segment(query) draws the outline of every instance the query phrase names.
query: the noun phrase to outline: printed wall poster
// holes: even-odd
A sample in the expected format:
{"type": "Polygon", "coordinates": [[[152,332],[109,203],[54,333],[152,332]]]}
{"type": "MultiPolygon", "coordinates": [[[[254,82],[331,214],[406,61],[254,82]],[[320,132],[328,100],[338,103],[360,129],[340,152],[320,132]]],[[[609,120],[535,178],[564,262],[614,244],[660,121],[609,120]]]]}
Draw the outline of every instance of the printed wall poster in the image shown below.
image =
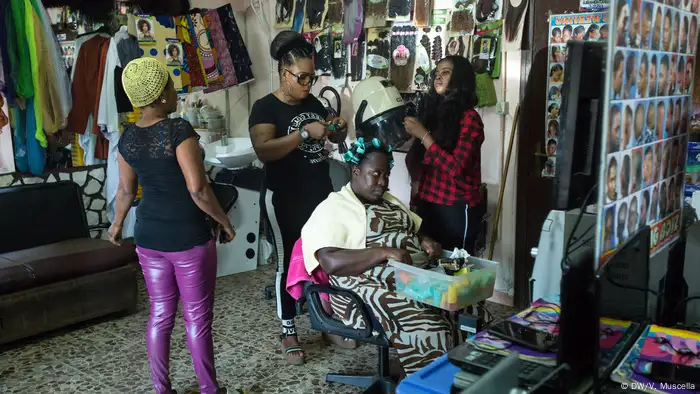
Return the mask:
{"type": "Polygon", "coordinates": [[[152,16],[144,15],[135,15],[136,30],[137,34],[137,39],[140,44],[144,45],[148,44],[155,45],[157,36],[155,26],[155,20],[152,16]]]}
{"type": "Polygon", "coordinates": [[[4,96],[0,93],[0,174],[10,173],[15,172],[14,157],[12,142],[12,135],[9,118],[9,109],[4,96]]]}
{"type": "MultiPolygon", "coordinates": [[[[686,199],[692,198],[693,193],[700,190],[700,80],[700,67],[696,60],[695,64],[693,88],[690,119],[688,120],[689,124],[689,136],[688,153],[686,165],[686,177],[684,195],[686,199]]],[[[692,34],[697,35],[697,26],[691,25],[689,36],[692,34]]]]}
{"type": "Polygon", "coordinates": [[[567,55],[567,47],[566,43],[570,40],[591,41],[606,40],[608,36],[608,13],[604,12],[591,13],[552,15],[550,21],[549,56],[548,64],[547,103],[545,118],[545,149],[548,156],[542,173],[542,177],[553,177],[555,174],[557,146],[560,133],[559,117],[563,93],[563,85],[567,55]]]}
{"type": "Polygon", "coordinates": [[[170,39],[166,39],[165,56],[166,65],[171,66],[183,66],[183,55],[182,46],[178,39],[168,38],[170,39]]]}
{"type": "Polygon", "coordinates": [[[604,116],[603,147],[601,154],[601,177],[598,188],[599,224],[597,234],[597,252],[601,265],[642,226],[649,225],[651,229],[651,255],[655,255],[678,238],[684,187],[692,87],[698,33],[690,34],[693,24],[697,27],[698,9],[692,10],[691,2],[676,1],[671,4],[647,0],[615,0],[610,10],[610,32],[612,39],[608,55],[606,112],[604,116]]]}
{"type": "Polygon", "coordinates": [[[579,11],[602,11],[608,9],[611,0],[580,0],[580,4],[579,11]]]}

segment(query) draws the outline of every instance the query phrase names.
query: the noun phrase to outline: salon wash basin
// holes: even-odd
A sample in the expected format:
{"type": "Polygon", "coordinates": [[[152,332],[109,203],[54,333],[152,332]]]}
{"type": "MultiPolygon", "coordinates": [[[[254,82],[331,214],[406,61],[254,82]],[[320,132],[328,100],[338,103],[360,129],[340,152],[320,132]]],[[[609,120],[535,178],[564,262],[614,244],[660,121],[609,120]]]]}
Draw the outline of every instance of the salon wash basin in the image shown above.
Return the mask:
{"type": "Polygon", "coordinates": [[[239,137],[237,138],[227,138],[227,145],[223,146],[221,141],[212,142],[203,144],[205,152],[205,163],[221,168],[236,169],[244,167],[254,162],[257,158],[252,146],[252,141],[246,137],[239,137]]]}

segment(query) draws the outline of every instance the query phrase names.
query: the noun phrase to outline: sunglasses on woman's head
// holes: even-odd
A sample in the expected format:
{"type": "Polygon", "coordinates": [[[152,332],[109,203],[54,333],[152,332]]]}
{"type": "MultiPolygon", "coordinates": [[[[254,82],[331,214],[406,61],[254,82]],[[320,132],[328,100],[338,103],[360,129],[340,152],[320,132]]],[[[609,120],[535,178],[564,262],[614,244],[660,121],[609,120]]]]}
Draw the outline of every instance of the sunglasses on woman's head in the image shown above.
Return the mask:
{"type": "Polygon", "coordinates": [[[298,84],[305,87],[308,86],[313,86],[316,82],[318,78],[316,75],[305,74],[299,75],[298,75],[288,70],[284,70],[288,73],[295,77],[298,84]]]}

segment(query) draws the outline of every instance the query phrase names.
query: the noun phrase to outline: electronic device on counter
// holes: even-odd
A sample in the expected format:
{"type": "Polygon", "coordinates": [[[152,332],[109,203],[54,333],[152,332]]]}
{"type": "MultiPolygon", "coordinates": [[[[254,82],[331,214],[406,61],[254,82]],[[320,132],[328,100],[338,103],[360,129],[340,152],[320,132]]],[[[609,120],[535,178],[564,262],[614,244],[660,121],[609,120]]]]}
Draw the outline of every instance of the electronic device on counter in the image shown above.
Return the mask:
{"type": "Polygon", "coordinates": [[[560,124],[556,163],[556,169],[553,188],[553,209],[565,211],[581,207],[590,190],[598,183],[599,160],[602,143],[602,123],[604,103],[604,92],[607,46],[606,42],[587,42],[570,40],[567,45],[568,57],[565,65],[566,73],[562,89],[563,95],[559,120],[560,124]]]}
{"type": "Polygon", "coordinates": [[[670,384],[683,385],[693,384],[694,385],[700,385],[700,375],[699,368],[690,366],[670,363],[666,362],[655,361],[651,363],[651,371],[650,378],[657,382],[661,382],[670,384]]]}
{"type": "Polygon", "coordinates": [[[537,330],[527,326],[510,321],[504,320],[492,326],[488,331],[490,334],[507,341],[536,350],[542,353],[551,353],[557,351],[557,337],[550,333],[543,331],[537,330]]]}
{"type": "MultiPolygon", "coordinates": [[[[486,378],[488,373],[498,367],[502,362],[508,358],[514,357],[518,358],[517,352],[507,356],[486,352],[471,344],[465,343],[455,348],[448,353],[448,358],[451,363],[458,366],[467,372],[477,375],[484,375],[480,378],[486,378]]],[[[532,386],[540,382],[553,372],[553,368],[540,364],[524,360],[520,360],[517,364],[517,381],[519,386],[527,387],[532,386]]]]}
{"type": "Polygon", "coordinates": [[[479,379],[473,380],[474,376],[465,372],[459,372],[455,375],[453,387],[453,391],[462,390],[459,394],[502,394],[525,393],[525,391],[518,389],[519,385],[518,378],[521,362],[517,354],[513,354],[504,357],[491,369],[479,379]]]}

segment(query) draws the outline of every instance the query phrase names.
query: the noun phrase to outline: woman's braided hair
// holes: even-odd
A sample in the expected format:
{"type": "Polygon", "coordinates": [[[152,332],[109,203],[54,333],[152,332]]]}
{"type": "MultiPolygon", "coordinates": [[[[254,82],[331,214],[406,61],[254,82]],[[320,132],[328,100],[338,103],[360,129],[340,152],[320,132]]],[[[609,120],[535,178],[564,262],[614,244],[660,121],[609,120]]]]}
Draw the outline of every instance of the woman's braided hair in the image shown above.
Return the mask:
{"type": "Polygon", "coordinates": [[[352,165],[359,166],[364,158],[372,152],[377,151],[384,153],[388,156],[389,164],[389,169],[391,169],[394,164],[392,150],[391,146],[376,138],[372,138],[371,140],[366,140],[361,137],[351,145],[351,146],[344,156],[345,161],[352,165]]]}

